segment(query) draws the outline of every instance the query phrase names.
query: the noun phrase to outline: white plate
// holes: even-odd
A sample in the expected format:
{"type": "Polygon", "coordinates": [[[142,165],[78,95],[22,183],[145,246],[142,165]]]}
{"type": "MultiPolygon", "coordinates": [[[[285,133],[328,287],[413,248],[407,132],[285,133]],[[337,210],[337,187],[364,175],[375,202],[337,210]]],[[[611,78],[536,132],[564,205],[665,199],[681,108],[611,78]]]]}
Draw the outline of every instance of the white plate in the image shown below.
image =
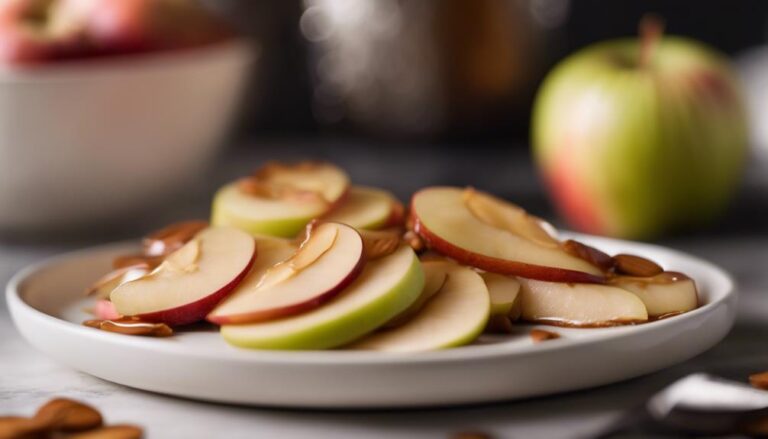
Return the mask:
{"type": "Polygon", "coordinates": [[[667,268],[689,273],[699,285],[703,307],[683,315],[642,325],[599,329],[556,329],[564,338],[533,345],[527,334],[531,326],[520,326],[519,335],[484,337],[476,345],[436,352],[417,354],[386,354],[373,352],[321,351],[292,352],[243,350],[228,346],[214,330],[199,330],[164,339],[133,337],[93,330],[79,324],[89,316],[82,311],[87,304],[82,295],[86,285],[109,269],[111,256],[136,248],[124,243],[70,253],[29,267],[16,275],[6,288],[10,312],[19,331],[32,345],[64,364],[104,379],[140,389],[203,400],[260,405],[327,408],[411,407],[485,402],[556,393],[611,383],[656,371],[692,357],[710,348],[727,334],[735,318],[736,297],[731,279],[723,270],[703,260],[660,247],[581,235],[577,238],[612,253],[627,252],[651,257],[667,268]]]}

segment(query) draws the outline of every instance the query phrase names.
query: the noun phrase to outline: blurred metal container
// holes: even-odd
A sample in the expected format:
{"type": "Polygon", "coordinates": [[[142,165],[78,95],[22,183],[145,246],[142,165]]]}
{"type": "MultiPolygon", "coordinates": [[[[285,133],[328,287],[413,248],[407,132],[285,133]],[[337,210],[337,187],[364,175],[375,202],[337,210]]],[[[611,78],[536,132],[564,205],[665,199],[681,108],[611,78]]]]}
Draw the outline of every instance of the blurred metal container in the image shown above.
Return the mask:
{"type": "Polygon", "coordinates": [[[528,107],[545,62],[543,48],[551,31],[562,24],[568,14],[569,2],[565,0],[306,0],[300,22],[301,32],[312,46],[314,84],[313,111],[318,120],[326,124],[348,123],[376,133],[395,137],[506,130],[528,126],[528,107]]]}

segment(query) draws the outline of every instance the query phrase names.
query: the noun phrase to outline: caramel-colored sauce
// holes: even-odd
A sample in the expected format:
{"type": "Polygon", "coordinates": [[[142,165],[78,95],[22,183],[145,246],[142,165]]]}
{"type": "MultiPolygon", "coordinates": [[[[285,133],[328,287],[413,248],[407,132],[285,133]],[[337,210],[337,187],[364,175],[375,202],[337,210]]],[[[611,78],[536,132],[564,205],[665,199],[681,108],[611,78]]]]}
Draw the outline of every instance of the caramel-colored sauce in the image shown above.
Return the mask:
{"type": "Polygon", "coordinates": [[[165,323],[158,323],[146,322],[134,317],[123,317],[123,318],[111,320],[103,320],[95,319],[83,321],[83,325],[93,328],[126,335],[157,337],[167,337],[173,335],[173,329],[165,323]]]}

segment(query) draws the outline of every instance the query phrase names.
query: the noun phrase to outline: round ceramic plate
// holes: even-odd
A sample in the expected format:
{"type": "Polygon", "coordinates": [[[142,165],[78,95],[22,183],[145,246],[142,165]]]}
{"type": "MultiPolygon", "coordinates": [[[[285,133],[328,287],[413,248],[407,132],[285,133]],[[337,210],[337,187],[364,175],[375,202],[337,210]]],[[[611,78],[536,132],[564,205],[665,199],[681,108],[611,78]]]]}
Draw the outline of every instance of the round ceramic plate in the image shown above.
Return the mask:
{"type": "Polygon", "coordinates": [[[16,275],[7,286],[7,298],[15,326],[30,343],[53,358],[76,369],[110,381],[140,389],[203,400],[256,405],[331,408],[413,407],[473,403],[513,399],[581,389],[628,379],[673,365],[707,350],[726,335],[734,321],[736,297],[731,279],[724,271],[708,262],[665,248],[622,241],[576,235],[579,239],[611,253],[623,252],[644,255],[660,262],[664,267],[692,275],[700,288],[702,307],[682,315],[642,325],[594,329],[556,329],[563,338],[533,345],[527,333],[534,325],[521,325],[514,335],[484,336],[474,345],[442,351],[414,354],[341,351],[310,351],[296,352],[243,350],[227,345],[213,327],[194,330],[166,339],[134,337],[94,330],[80,324],[90,316],[82,310],[91,304],[82,296],[86,286],[109,269],[112,256],[137,249],[131,244],[118,244],[69,253],[29,267],[16,275]]]}

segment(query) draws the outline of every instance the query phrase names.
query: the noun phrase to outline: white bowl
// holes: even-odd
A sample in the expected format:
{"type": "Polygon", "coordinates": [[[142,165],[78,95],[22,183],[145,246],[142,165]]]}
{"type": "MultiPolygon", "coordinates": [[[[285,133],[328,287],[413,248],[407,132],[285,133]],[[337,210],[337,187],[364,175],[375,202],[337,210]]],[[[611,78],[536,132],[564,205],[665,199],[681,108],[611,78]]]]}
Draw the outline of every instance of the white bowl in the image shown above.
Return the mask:
{"type": "Polygon", "coordinates": [[[244,42],[235,40],[215,45],[171,52],[79,61],[0,71],[0,230],[32,230],[46,228],[61,228],[117,218],[165,197],[184,186],[209,163],[233,116],[252,61],[252,49],[244,42]]]}

